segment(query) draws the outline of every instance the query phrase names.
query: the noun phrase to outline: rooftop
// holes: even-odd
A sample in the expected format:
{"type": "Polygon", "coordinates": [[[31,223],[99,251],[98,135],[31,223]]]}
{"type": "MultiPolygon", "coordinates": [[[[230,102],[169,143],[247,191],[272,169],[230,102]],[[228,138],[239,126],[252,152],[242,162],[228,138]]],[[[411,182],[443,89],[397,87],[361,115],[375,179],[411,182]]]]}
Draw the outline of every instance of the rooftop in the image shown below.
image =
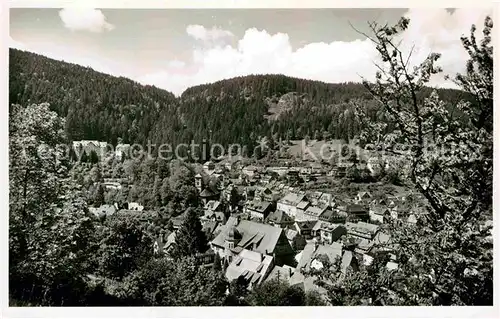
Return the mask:
{"type": "Polygon", "coordinates": [[[234,259],[231,263],[226,270],[226,276],[229,281],[236,279],[242,276],[249,282],[253,284],[257,284],[262,282],[269,270],[269,268],[273,261],[273,257],[256,252],[245,249],[243,249],[234,259]]]}
{"type": "Polygon", "coordinates": [[[279,202],[285,204],[289,205],[296,206],[303,200],[305,196],[303,194],[299,194],[295,193],[291,192],[293,193],[288,193],[286,196],[279,200],[279,202]]]}
{"type": "Polygon", "coordinates": [[[232,227],[236,227],[237,230],[242,236],[241,240],[235,245],[237,246],[259,252],[265,254],[271,254],[274,250],[283,230],[280,228],[269,225],[246,220],[241,221],[238,223],[236,217],[230,217],[225,226],[212,242],[215,246],[224,247],[224,243],[232,227]],[[252,248],[255,243],[255,249],[252,248]]]}

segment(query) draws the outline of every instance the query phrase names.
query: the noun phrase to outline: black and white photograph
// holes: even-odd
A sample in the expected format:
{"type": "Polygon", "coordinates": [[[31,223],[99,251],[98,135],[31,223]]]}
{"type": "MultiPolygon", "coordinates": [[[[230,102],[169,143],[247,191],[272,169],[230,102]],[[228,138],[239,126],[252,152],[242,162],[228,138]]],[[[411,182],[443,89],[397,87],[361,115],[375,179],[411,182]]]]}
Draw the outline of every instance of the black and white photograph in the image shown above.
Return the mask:
{"type": "Polygon", "coordinates": [[[138,8],[85,6],[85,1],[61,1],[61,6],[47,7],[7,5],[8,27],[5,31],[8,77],[5,90],[8,100],[8,150],[5,187],[8,198],[8,283],[8,307],[222,307],[236,316],[245,312],[232,307],[309,306],[332,309],[355,306],[494,306],[493,219],[493,63],[496,32],[494,6],[477,2],[477,7],[333,8],[138,8]]]}

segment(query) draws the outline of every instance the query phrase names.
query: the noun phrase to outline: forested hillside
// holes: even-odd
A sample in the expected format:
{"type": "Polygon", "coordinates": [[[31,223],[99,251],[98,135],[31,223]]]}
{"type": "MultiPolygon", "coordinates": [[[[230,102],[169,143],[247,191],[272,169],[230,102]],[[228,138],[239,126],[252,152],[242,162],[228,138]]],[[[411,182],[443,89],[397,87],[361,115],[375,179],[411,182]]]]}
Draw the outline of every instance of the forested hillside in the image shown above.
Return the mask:
{"type": "Polygon", "coordinates": [[[55,111],[61,116],[66,118],[66,131],[68,138],[72,140],[89,139],[101,140],[116,143],[117,138],[121,137],[126,142],[137,142],[141,143],[147,140],[150,129],[160,114],[175,112],[177,101],[174,95],[166,91],[150,86],[143,86],[129,79],[121,77],[115,77],[97,72],[90,68],[55,60],[33,53],[10,49],[9,59],[9,105],[18,104],[23,105],[46,102],[50,103],[51,109],[55,111]]]}
{"type": "MultiPolygon", "coordinates": [[[[354,83],[328,84],[322,82],[293,78],[281,75],[254,75],[235,78],[189,88],[178,98],[168,92],[152,86],[144,86],[126,78],[107,75],[82,66],[54,60],[32,53],[10,49],[9,94],[10,104],[50,103],[51,108],[66,119],[66,132],[69,140],[90,139],[102,140],[115,144],[120,136],[126,142],[146,145],[149,140],[156,144],[169,143],[174,144],[195,142],[200,143],[205,138],[224,145],[238,143],[252,148],[262,136],[287,139],[314,138],[351,138],[358,134],[362,128],[353,110],[357,106],[362,107],[371,119],[376,120],[380,114],[378,104],[362,84],[354,83]]],[[[462,92],[454,90],[439,90],[440,97],[452,105],[465,96],[462,92]]],[[[430,89],[421,93],[421,99],[430,93],[430,89]]]]}

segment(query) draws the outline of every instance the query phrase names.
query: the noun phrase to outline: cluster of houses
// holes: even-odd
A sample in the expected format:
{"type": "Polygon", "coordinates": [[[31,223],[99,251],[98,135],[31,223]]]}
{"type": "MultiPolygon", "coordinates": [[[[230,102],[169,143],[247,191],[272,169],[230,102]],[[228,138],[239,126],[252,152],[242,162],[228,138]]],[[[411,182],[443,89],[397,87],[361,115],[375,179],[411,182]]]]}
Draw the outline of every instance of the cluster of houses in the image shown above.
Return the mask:
{"type": "MultiPolygon", "coordinates": [[[[331,264],[340,259],[340,270],[343,274],[350,269],[356,271],[361,264],[369,265],[373,260],[374,254],[382,252],[389,254],[388,270],[397,268],[397,261],[393,253],[396,248],[380,225],[392,220],[415,224],[421,211],[409,204],[404,195],[388,196],[375,196],[366,191],[360,192],[352,199],[346,199],[332,193],[319,191],[305,191],[294,185],[293,181],[300,176],[305,179],[315,176],[343,176],[346,166],[338,165],[332,170],[315,163],[304,167],[277,167],[244,166],[240,163],[206,162],[193,179],[203,204],[203,213],[200,217],[202,228],[210,242],[210,250],[201,256],[207,263],[213,262],[215,254],[219,256],[227,267],[223,269],[228,280],[244,278],[249,289],[267,280],[278,278],[288,281],[292,285],[299,285],[307,291],[314,290],[323,293],[323,289],[315,284],[315,276],[310,274],[311,269],[321,269],[327,262],[331,264]],[[206,180],[218,182],[209,184],[206,180]]],[[[99,208],[90,208],[96,216],[135,216],[144,221],[152,220],[158,212],[146,211],[139,203],[128,203],[125,208],[114,205],[104,205],[99,208]]],[[[176,233],[184,221],[184,214],[171,219],[173,230],[162,230],[153,244],[154,254],[167,256],[175,243],[176,233]]],[[[120,181],[105,180],[106,188],[119,188],[120,181]]],[[[375,170],[376,160],[367,163],[375,170]]]]}
{"type": "MultiPolygon", "coordinates": [[[[227,179],[223,168],[207,164],[203,167],[203,173],[220,179],[220,186],[215,190],[205,187],[202,174],[196,175],[195,182],[204,203],[204,212],[200,219],[204,230],[210,240],[211,253],[219,255],[227,266],[224,271],[228,281],[243,277],[248,285],[248,290],[264,281],[276,278],[286,280],[292,285],[299,285],[306,290],[315,290],[321,293],[322,288],[313,283],[316,277],[309,275],[311,269],[321,269],[326,261],[334,263],[338,257],[341,262],[341,271],[345,272],[349,269],[356,271],[360,264],[370,265],[375,253],[385,252],[391,256],[387,266],[388,270],[397,268],[397,261],[393,252],[397,247],[391,243],[390,238],[381,228],[381,224],[395,218],[403,223],[416,223],[418,212],[405,202],[405,196],[387,196],[375,198],[370,192],[359,192],[356,197],[347,202],[328,192],[313,191],[307,192],[289,186],[286,180],[273,177],[267,180],[268,170],[255,167],[241,167],[241,175],[236,179],[227,179]],[[240,197],[236,206],[228,205],[231,195],[235,190],[240,197]]],[[[175,238],[175,231],[182,223],[183,219],[180,215],[174,222],[174,232],[167,238],[163,237],[155,243],[155,251],[162,251],[168,254],[168,250],[175,238]]],[[[285,171],[270,170],[282,177],[289,173],[285,171]]]]}

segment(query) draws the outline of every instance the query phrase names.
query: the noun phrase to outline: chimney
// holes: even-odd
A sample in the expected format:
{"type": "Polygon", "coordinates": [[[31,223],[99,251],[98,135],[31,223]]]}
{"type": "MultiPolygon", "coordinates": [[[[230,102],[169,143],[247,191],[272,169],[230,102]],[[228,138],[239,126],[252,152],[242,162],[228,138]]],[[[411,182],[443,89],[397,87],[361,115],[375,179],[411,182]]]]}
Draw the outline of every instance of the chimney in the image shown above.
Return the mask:
{"type": "Polygon", "coordinates": [[[265,258],[264,254],[261,253],[260,256],[260,261],[263,262],[264,260],[264,256],[265,258]]]}
{"type": "Polygon", "coordinates": [[[252,250],[255,251],[257,247],[257,246],[256,242],[253,242],[252,245],[252,250]]]}

